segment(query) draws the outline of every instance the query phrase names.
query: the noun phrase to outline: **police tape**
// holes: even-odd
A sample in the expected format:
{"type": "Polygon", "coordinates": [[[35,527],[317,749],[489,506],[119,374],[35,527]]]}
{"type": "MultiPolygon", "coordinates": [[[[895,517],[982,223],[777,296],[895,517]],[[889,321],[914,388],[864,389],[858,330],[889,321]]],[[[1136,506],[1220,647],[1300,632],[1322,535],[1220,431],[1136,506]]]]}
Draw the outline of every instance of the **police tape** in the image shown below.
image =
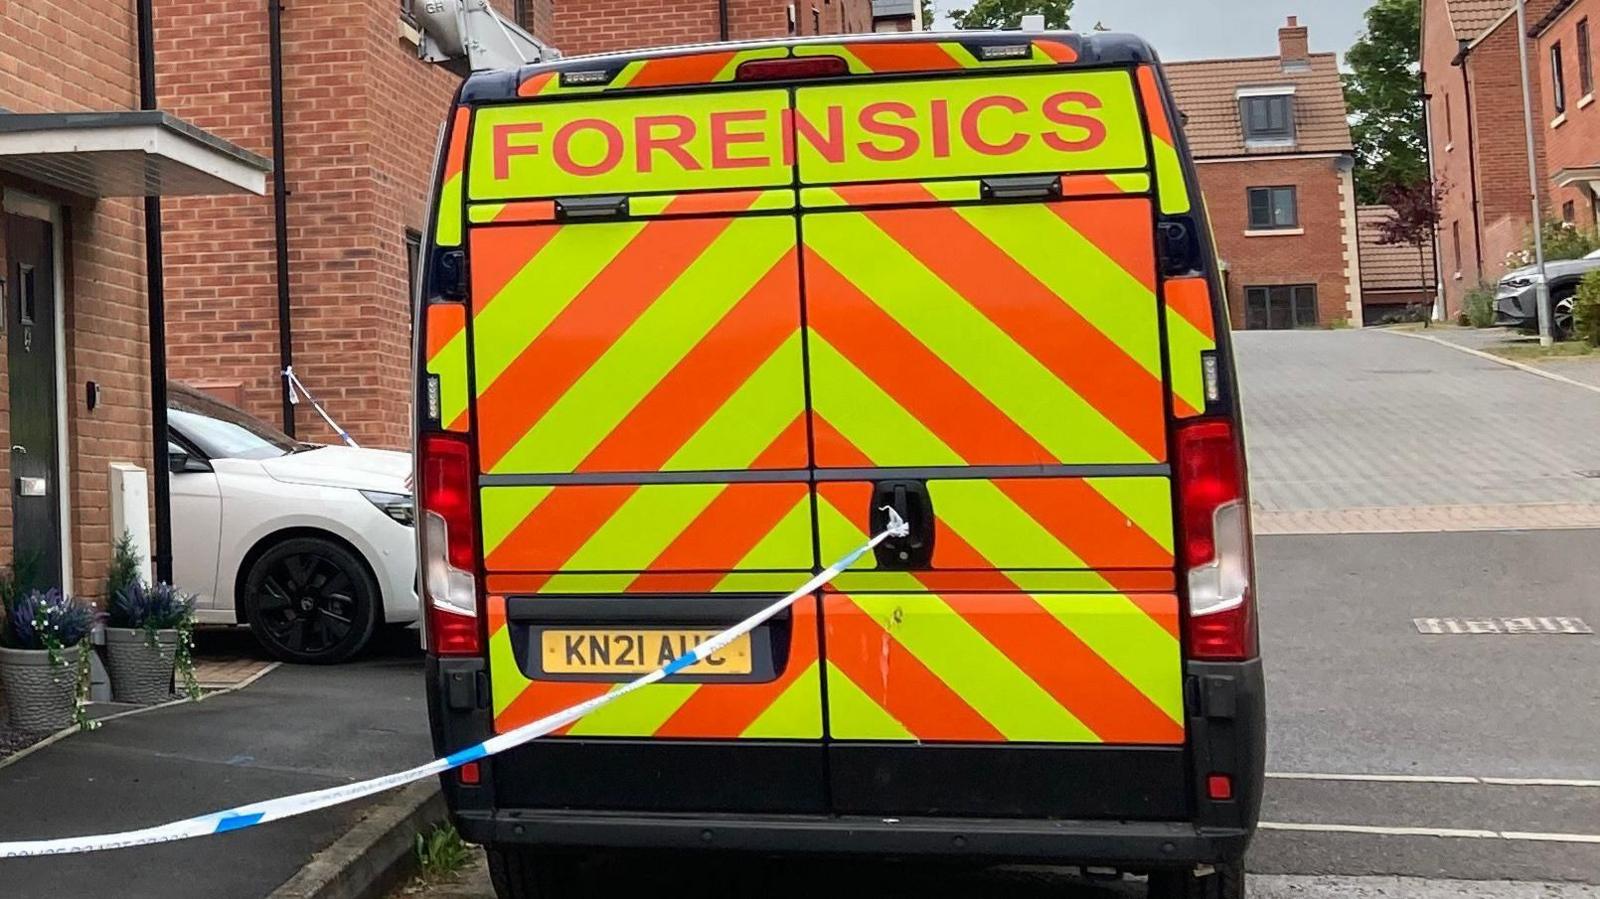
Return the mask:
{"type": "Polygon", "coordinates": [[[60,855],[151,845],[231,832],[339,805],[441,774],[468,763],[480,760],[549,734],[630,693],[671,676],[706,659],[829,582],[886,539],[908,535],[909,527],[893,509],[886,508],[888,522],[882,531],[794,591],[728,629],[708,639],[671,662],[599,696],[426,764],[366,781],[277,798],[152,827],[118,833],[38,840],[0,842],[0,859],[60,855]]]}

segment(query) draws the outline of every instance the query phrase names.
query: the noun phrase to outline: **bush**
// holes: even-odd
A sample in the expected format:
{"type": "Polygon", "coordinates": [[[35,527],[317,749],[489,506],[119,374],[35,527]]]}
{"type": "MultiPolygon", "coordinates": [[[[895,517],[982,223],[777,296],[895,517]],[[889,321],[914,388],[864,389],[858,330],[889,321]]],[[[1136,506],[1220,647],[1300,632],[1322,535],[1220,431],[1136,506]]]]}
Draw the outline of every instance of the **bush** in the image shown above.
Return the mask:
{"type": "MultiPolygon", "coordinates": [[[[1544,253],[1547,261],[1579,259],[1600,248],[1600,234],[1557,219],[1553,220],[1546,217],[1543,230],[1544,253]]],[[[1536,257],[1531,228],[1525,237],[1524,248],[1519,252],[1508,254],[1508,262],[1513,268],[1534,265],[1536,257]]]]}
{"type": "Polygon", "coordinates": [[[16,649],[58,651],[76,646],[88,636],[95,620],[95,609],[86,602],[64,594],[58,589],[43,591],[35,589],[13,602],[6,620],[5,645],[16,649]]]}
{"type": "Polygon", "coordinates": [[[131,533],[124,531],[114,545],[112,558],[108,568],[105,597],[112,603],[126,590],[142,580],[141,561],[135,551],[131,533]]]}
{"type": "Polygon", "coordinates": [[[1463,312],[1467,324],[1477,328],[1485,328],[1493,326],[1495,315],[1496,286],[1488,283],[1482,283],[1467,292],[1463,304],[1463,312]]]}
{"type": "Polygon", "coordinates": [[[178,629],[186,625],[192,618],[196,601],[194,596],[186,594],[170,584],[164,582],[149,587],[136,578],[111,598],[109,613],[109,621],[112,627],[141,629],[152,631],[178,629]]]}
{"type": "Polygon", "coordinates": [[[1574,335],[1592,347],[1600,347],[1600,271],[1593,271],[1586,275],[1578,288],[1574,304],[1574,335]]]}

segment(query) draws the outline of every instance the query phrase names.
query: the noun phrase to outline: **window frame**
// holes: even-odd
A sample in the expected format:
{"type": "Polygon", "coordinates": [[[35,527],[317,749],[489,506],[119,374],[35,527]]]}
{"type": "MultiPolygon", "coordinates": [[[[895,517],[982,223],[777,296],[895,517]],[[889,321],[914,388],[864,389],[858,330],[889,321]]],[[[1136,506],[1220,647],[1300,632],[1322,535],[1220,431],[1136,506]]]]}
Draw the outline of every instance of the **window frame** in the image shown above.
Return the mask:
{"type": "Polygon", "coordinates": [[[1318,285],[1314,283],[1245,286],[1245,328],[1253,330],[1290,330],[1320,326],[1318,285]],[[1289,319],[1287,327],[1281,327],[1273,324],[1273,306],[1275,300],[1283,302],[1289,319]],[[1305,320],[1302,314],[1302,301],[1309,301],[1309,320],[1305,320]],[[1258,299],[1263,300],[1262,314],[1257,316],[1256,309],[1258,299]]]}
{"type": "Polygon", "coordinates": [[[1576,34],[1580,88],[1584,97],[1588,97],[1594,95],[1594,75],[1589,21],[1586,16],[1577,23],[1576,34]]]}
{"type": "Polygon", "coordinates": [[[1295,230],[1301,227],[1298,211],[1298,185],[1268,185],[1247,187],[1247,230],[1254,232],[1259,231],[1282,231],[1295,230]],[[1286,223],[1277,220],[1278,205],[1276,201],[1279,195],[1285,192],[1290,196],[1290,220],[1286,223]],[[1267,209],[1269,220],[1265,223],[1257,222],[1255,197],[1263,191],[1267,196],[1267,209]]]}
{"type": "Polygon", "coordinates": [[[1563,115],[1567,109],[1567,100],[1562,47],[1562,42],[1558,41],[1551,46],[1552,99],[1557,116],[1563,115]]]}
{"type": "Polygon", "coordinates": [[[1244,138],[1247,143],[1293,143],[1296,139],[1294,94],[1290,93],[1249,95],[1239,98],[1241,123],[1244,138]],[[1252,106],[1259,103],[1266,111],[1267,129],[1260,131],[1255,130],[1252,106]],[[1270,110],[1280,103],[1283,114],[1283,124],[1281,128],[1272,128],[1270,110]]]}

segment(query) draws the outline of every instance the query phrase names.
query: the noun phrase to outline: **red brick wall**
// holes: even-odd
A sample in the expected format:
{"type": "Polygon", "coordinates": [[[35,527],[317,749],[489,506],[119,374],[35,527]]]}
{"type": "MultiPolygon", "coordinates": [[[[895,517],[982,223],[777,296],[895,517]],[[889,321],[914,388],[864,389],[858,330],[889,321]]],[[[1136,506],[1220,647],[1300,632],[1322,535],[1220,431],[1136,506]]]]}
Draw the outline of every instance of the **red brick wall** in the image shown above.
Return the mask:
{"type": "Polygon", "coordinates": [[[1207,162],[1197,166],[1220,256],[1228,265],[1229,304],[1235,328],[1244,327],[1246,287],[1300,284],[1314,284],[1318,287],[1319,323],[1325,326],[1350,319],[1346,221],[1338,159],[1318,158],[1207,162]],[[1247,192],[1250,187],[1296,186],[1302,235],[1247,236],[1248,216],[1247,192]]]}
{"type": "MultiPolygon", "coordinates": [[[[1565,203],[1571,202],[1575,208],[1575,220],[1581,227],[1592,228],[1597,225],[1591,193],[1582,185],[1560,188],[1553,179],[1562,169],[1594,166],[1600,162],[1600,103],[1595,103],[1592,93],[1586,97],[1580,81],[1578,27],[1580,21],[1588,20],[1591,62],[1600,67],[1600,48],[1594,44],[1600,36],[1600,0],[1577,0],[1537,41],[1537,53],[1543,80],[1553,78],[1550,65],[1551,49],[1557,41],[1562,45],[1567,101],[1564,121],[1559,125],[1553,102],[1553,90],[1546,89],[1542,115],[1536,117],[1536,125],[1542,125],[1546,135],[1551,214],[1561,216],[1565,203]]],[[[1600,68],[1596,68],[1593,76],[1600,80],[1600,68]]]]}
{"type": "MultiPolygon", "coordinates": [[[[1470,49],[1461,67],[1452,65],[1459,48],[1445,15],[1444,0],[1427,0],[1424,23],[1423,64],[1427,89],[1432,95],[1433,136],[1432,153],[1437,178],[1445,185],[1440,241],[1446,299],[1451,315],[1459,310],[1464,293],[1481,281],[1496,281],[1506,269],[1506,254],[1522,247],[1529,222],[1528,173],[1519,56],[1514,18],[1501,24],[1470,49]],[[1461,277],[1456,278],[1456,225],[1460,233],[1461,277]],[[1471,171],[1475,156],[1476,179],[1471,171]]],[[[1532,60],[1534,109],[1549,110],[1541,82],[1548,67],[1546,55],[1536,54],[1532,60]]],[[[1556,0],[1531,0],[1528,5],[1529,22],[1536,22],[1550,10],[1556,0]]],[[[1547,127],[1536,127],[1536,154],[1544,158],[1547,127]]],[[[1536,123],[1548,123],[1548,114],[1535,112],[1536,123]]]]}
{"type": "MultiPolygon", "coordinates": [[[[148,343],[145,320],[141,203],[136,200],[92,201],[54,194],[39,186],[0,174],[0,187],[17,188],[66,203],[64,258],[59,260],[67,290],[59,305],[65,332],[67,443],[61,448],[71,480],[69,503],[76,591],[97,594],[109,555],[107,467],[112,461],[130,461],[149,468],[148,343]],[[81,399],[86,380],[96,380],[102,388],[101,404],[91,414],[81,399]]],[[[0,0],[0,106],[20,113],[126,109],[137,106],[136,44],[133,4],[120,0],[0,0]]],[[[0,561],[11,561],[9,489],[0,489],[0,561]]],[[[0,432],[8,432],[4,415],[9,389],[0,357],[0,432]]],[[[8,454],[0,453],[0,483],[9,484],[8,454]]]]}
{"type": "Polygon", "coordinates": [[[1462,68],[1451,64],[1458,49],[1454,31],[1446,15],[1445,0],[1426,0],[1422,54],[1426,90],[1432,97],[1429,110],[1432,133],[1431,151],[1435,180],[1443,187],[1439,244],[1446,302],[1451,315],[1460,309],[1464,293],[1480,280],[1478,230],[1475,224],[1475,186],[1469,152],[1467,91],[1462,68]]]}
{"type": "MultiPolygon", "coordinates": [[[[719,37],[718,0],[553,0],[552,28],[542,36],[567,55],[576,55],[716,41],[719,37]]],[[[796,7],[796,35],[872,32],[871,0],[798,0],[796,7]]],[[[727,0],[729,38],[736,40],[782,37],[789,34],[788,3],[777,0],[727,0]]]]}
{"type": "MultiPolygon", "coordinates": [[[[1473,98],[1480,215],[1484,228],[1484,280],[1497,281],[1507,268],[1506,253],[1519,248],[1530,217],[1528,162],[1523,117],[1522,84],[1514,18],[1493,31],[1469,56],[1467,63],[1473,98]]],[[[1546,106],[1540,81],[1534,80],[1532,87],[1535,122],[1536,156],[1544,154],[1545,128],[1537,127],[1546,106]]],[[[1530,21],[1536,21],[1550,8],[1551,0],[1529,2],[1530,21]]],[[[1536,80],[1540,71],[1537,60],[1529,59],[1536,80]]]]}
{"type": "MultiPolygon", "coordinates": [[[[405,232],[422,229],[438,131],[459,81],[447,71],[415,60],[415,48],[400,39],[398,5],[390,0],[304,0],[283,8],[285,152],[293,355],[296,374],[362,445],[403,448],[409,439],[410,314],[405,232]]],[[[281,420],[277,289],[272,197],[200,198],[172,203],[166,242],[171,368],[174,378],[239,383],[246,408],[271,421],[281,420]]],[[[256,152],[272,155],[267,8],[252,0],[155,0],[162,106],[256,152]]],[[[335,439],[308,404],[297,412],[296,435],[321,442],[335,439]]]]}

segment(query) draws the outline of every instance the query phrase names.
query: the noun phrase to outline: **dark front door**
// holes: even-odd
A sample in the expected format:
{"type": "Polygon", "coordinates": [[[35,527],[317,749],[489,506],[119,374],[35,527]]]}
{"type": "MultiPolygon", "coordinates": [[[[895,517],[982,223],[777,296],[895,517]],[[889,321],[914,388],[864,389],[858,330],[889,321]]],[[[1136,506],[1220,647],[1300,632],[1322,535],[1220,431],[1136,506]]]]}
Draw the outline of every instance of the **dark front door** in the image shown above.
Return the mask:
{"type": "Polygon", "coordinates": [[[18,215],[5,215],[8,286],[6,293],[5,329],[9,371],[11,495],[15,559],[34,566],[38,586],[59,586],[62,582],[61,563],[56,368],[56,319],[57,311],[51,223],[18,215]]]}

